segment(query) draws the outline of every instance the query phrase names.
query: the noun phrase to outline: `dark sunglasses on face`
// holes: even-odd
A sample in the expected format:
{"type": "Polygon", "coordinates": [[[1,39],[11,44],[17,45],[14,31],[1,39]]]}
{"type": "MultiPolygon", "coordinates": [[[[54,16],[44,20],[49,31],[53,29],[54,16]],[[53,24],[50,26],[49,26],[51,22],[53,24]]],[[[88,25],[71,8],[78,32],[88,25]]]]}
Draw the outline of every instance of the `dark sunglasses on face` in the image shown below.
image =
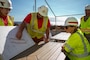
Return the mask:
{"type": "Polygon", "coordinates": [[[73,26],[65,26],[64,28],[68,29],[68,27],[75,27],[73,26]]]}

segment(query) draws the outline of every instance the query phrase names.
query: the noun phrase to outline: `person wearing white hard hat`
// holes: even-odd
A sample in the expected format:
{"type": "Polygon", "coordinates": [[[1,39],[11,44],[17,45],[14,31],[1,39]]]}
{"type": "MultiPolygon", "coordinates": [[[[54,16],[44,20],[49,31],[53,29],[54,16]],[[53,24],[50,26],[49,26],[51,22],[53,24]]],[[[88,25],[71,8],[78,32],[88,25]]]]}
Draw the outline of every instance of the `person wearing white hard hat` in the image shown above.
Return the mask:
{"type": "Polygon", "coordinates": [[[50,41],[49,40],[49,36],[50,22],[48,16],[48,8],[45,6],[43,5],[38,8],[38,12],[34,12],[30,13],[26,16],[24,20],[19,27],[19,29],[16,35],[17,38],[20,39],[21,39],[22,36],[22,32],[25,27],[27,30],[27,31],[36,44],[37,44],[42,41],[44,40],[46,42],[50,41]],[[44,34],[46,34],[46,37],[44,37],[44,34]]]}
{"type": "Polygon", "coordinates": [[[65,22],[65,27],[64,28],[67,33],[71,33],[71,35],[62,47],[62,50],[60,51],[64,52],[64,53],[66,56],[65,60],[90,60],[90,45],[88,41],[85,36],[84,36],[82,32],[78,27],[78,22],[76,18],[74,17],[68,17],[65,22]]]}
{"type": "Polygon", "coordinates": [[[90,5],[86,5],[85,8],[85,16],[81,17],[80,24],[80,28],[90,43],[90,5]]]}
{"type": "Polygon", "coordinates": [[[14,18],[13,17],[8,15],[11,9],[12,9],[12,5],[11,0],[0,0],[0,26],[13,26],[14,24],[14,18]]]}

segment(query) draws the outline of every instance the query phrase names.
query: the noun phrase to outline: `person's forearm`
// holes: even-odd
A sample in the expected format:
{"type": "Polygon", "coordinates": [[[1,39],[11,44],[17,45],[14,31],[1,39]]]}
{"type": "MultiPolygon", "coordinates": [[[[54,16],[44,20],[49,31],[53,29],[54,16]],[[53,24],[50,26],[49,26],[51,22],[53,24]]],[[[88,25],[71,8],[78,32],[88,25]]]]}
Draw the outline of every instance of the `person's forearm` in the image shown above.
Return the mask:
{"type": "Polygon", "coordinates": [[[46,31],[46,37],[48,40],[49,36],[49,27],[46,31]]]}
{"type": "Polygon", "coordinates": [[[25,22],[22,22],[19,27],[19,28],[18,32],[22,32],[26,26],[25,22]]]}
{"type": "Polygon", "coordinates": [[[22,33],[26,25],[23,21],[19,26],[18,30],[16,34],[16,37],[20,40],[22,36],[22,33]]]}

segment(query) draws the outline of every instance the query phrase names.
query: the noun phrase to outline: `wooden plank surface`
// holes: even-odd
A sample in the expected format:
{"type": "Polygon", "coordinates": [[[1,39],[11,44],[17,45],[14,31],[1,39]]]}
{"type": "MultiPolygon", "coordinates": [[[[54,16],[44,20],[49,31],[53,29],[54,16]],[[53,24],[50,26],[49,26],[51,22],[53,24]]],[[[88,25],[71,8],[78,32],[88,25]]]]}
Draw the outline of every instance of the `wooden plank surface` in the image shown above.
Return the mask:
{"type": "Polygon", "coordinates": [[[62,32],[56,35],[51,37],[51,39],[62,40],[67,40],[71,34],[70,33],[62,32]]]}
{"type": "Polygon", "coordinates": [[[19,60],[23,59],[22,60],[24,59],[25,60],[64,60],[65,56],[61,51],[61,46],[65,43],[52,42],[50,42],[46,44],[33,53],[23,58],[17,59],[19,60]]]}

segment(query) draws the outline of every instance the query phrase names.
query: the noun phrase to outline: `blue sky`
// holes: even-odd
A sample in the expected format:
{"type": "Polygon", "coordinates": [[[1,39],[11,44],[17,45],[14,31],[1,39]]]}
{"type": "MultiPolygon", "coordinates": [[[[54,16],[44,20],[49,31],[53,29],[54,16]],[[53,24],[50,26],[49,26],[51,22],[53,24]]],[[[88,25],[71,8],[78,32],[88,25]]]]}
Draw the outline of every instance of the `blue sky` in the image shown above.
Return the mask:
{"type": "MultiPolygon", "coordinates": [[[[90,0],[46,0],[48,3],[51,8],[54,12],[56,16],[68,15],[75,14],[83,14],[84,16],[84,9],[87,4],[90,4],[90,0]]],[[[23,20],[27,14],[31,13],[29,12],[34,12],[35,10],[34,11],[33,6],[35,6],[35,0],[11,0],[12,2],[13,8],[10,13],[11,16],[14,16],[15,21],[23,21],[23,20]]],[[[36,0],[36,8],[37,10],[39,6],[44,5],[48,6],[45,1],[45,0],[36,0]]],[[[48,17],[49,15],[49,17],[54,16],[49,7],[48,17]]],[[[82,15],[78,16],[76,16],[74,17],[80,18],[82,15]]],[[[68,17],[66,16],[65,16],[63,17],[68,17]]]]}

